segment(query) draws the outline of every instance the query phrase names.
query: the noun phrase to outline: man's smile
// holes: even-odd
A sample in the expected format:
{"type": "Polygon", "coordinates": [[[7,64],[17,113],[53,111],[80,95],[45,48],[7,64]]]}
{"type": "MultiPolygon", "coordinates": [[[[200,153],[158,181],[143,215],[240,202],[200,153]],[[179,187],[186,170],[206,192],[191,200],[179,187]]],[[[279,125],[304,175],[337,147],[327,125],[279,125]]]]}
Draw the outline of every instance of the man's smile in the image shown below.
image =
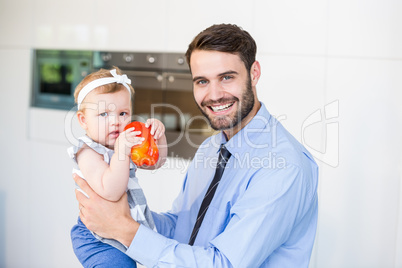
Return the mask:
{"type": "Polygon", "coordinates": [[[208,106],[206,106],[214,112],[223,112],[229,109],[233,106],[234,102],[230,102],[232,103],[222,104],[223,105],[208,106]]]}

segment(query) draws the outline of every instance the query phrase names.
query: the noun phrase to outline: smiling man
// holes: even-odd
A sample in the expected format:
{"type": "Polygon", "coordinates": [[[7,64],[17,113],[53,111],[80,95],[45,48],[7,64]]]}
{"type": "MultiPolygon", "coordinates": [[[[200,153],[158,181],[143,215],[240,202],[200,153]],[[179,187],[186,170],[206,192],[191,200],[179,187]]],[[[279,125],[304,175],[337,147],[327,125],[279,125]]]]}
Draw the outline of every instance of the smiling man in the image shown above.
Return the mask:
{"type": "Polygon", "coordinates": [[[84,180],[75,176],[75,181],[89,195],[89,199],[80,193],[76,193],[80,208],[80,217],[89,229],[102,236],[116,239],[128,247],[126,255],[149,267],[308,267],[317,227],[317,196],[318,168],[309,152],[274,118],[257,98],[256,86],[261,74],[261,67],[256,58],[256,45],[249,33],[234,25],[222,24],[212,26],[197,35],[189,46],[186,56],[193,77],[194,97],[196,103],[213,128],[222,132],[205,140],[198,150],[186,174],[182,188],[170,211],[162,214],[153,213],[157,233],[131,219],[125,199],[113,203],[102,199],[91,190],[84,180]]]}
{"type": "Polygon", "coordinates": [[[257,61],[252,64],[251,70],[247,70],[238,55],[205,50],[196,50],[188,57],[188,61],[192,60],[191,68],[194,85],[194,98],[201,111],[209,121],[212,128],[216,130],[224,130],[227,135],[230,131],[231,137],[235,134],[253,118],[261,106],[254,91],[260,74],[260,67],[257,61]]]}

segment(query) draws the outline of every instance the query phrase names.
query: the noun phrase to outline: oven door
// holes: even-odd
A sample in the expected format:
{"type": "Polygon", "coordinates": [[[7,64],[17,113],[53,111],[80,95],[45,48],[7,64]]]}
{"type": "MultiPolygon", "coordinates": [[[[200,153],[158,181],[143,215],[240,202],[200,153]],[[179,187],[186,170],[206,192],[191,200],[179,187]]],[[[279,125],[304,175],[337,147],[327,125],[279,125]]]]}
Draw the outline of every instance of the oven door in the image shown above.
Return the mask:
{"type": "Polygon", "coordinates": [[[71,109],[75,106],[74,101],[74,92],[75,88],[80,82],[91,70],[91,65],[92,53],[88,51],[70,51],[48,50],[35,50],[33,65],[32,106],[39,107],[61,109],[71,109]]]}
{"type": "Polygon", "coordinates": [[[169,149],[169,156],[178,157],[189,159],[193,157],[199,145],[209,136],[214,133],[208,122],[198,108],[194,100],[192,89],[192,79],[191,74],[187,73],[160,72],[144,71],[129,71],[125,70],[123,71],[131,80],[135,91],[133,105],[133,120],[144,121],[149,118],[156,118],[160,120],[164,123],[166,129],[166,133],[169,149]]]}

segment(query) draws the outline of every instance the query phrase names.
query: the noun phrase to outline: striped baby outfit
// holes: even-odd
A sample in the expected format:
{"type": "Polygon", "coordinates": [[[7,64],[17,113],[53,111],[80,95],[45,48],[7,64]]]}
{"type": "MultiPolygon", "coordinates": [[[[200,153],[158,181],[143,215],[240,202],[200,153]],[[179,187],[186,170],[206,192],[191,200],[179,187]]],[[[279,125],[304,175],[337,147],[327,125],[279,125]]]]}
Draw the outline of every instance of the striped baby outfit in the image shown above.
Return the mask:
{"type": "MultiPolygon", "coordinates": [[[[156,231],[156,228],[152,216],[150,209],[147,205],[145,196],[138,182],[138,178],[135,176],[136,166],[131,160],[130,163],[130,169],[129,180],[127,188],[127,194],[131,215],[137,222],[146,226],[156,231]]],[[[78,138],[79,143],[78,146],[73,146],[68,149],[68,153],[74,164],[73,168],[73,172],[85,179],[83,175],[78,166],[76,159],[76,154],[82,147],[85,144],[92,149],[103,156],[105,162],[109,164],[114,151],[94,141],[86,135],[78,138]]],[[[103,238],[93,233],[96,238],[103,242],[111,245],[115,247],[124,252],[126,251],[127,247],[115,240],[103,238]]]]}

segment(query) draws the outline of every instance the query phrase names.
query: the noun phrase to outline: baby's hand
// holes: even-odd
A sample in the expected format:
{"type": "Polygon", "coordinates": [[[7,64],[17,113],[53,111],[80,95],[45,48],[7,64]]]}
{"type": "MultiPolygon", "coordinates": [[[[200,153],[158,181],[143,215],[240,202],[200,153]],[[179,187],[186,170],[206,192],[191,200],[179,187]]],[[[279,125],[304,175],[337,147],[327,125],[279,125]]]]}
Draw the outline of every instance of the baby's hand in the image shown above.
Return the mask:
{"type": "Polygon", "coordinates": [[[137,137],[137,135],[141,134],[141,131],[135,131],[133,127],[129,128],[121,133],[120,134],[117,139],[115,145],[115,151],[118,149],[119,153],[123,153],[126,155],[130,155],[131,153],[131,148],[136,145],[140,144],[146,139],[142,137],[137,137]]]}
{"type": "Polygon", "coordinates": [[[151,126],[150,134],[157,140],[161,138],[165,133],[165,127],[163,123],[159,120],[154,118],[151,118],[147,120],[145,124],[145,127],[147,127],[151,126]]]}

